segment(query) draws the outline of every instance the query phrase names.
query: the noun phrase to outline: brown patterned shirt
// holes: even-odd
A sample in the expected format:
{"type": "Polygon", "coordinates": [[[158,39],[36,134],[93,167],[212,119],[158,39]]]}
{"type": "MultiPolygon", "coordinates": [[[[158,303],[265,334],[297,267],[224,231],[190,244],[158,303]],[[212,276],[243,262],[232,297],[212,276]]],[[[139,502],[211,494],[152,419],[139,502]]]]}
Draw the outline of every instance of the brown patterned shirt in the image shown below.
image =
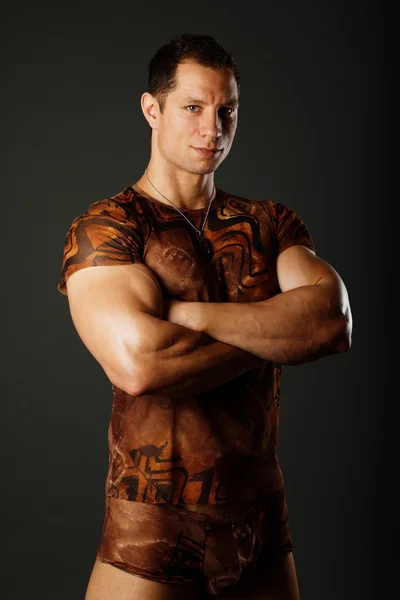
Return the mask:
{"type": "MultiPolygon", "coordinates": [[[[283,479],[277,455],[280,402],[281,365],[266,360],[263,364],[213,389],[176,402],[165,397],[151,395],[131,396],[112,384],[113,401],[108,431],[109,467],[105,486],[107,495],[137,502],[185,504],[221,504],[236,499],[241,500],[272,492],[282,486],[283,479]]],[[[291,245],[300,244],[314,250],[313,240],[303,221],[287,206],[271,200],[251,200],[217,189],[203,233],[213,246],[213,257],[207,258],[199,250],[196,232],[174,208],[155,199],[134,184],[114,196],[95,202],[73,221],[66,235],[61,276],[57,288],[66,295],[66,281],[71,274],[82,268],[99,265],[117,265],[141,262],[147,265],[158,278],[164,295],[183,301],[226,302],[254,302],[264,300],[280,293],[276,270],[277,255],[291,245]]],[[[204,208],[184,211],[196,227],[200,229],[207,210],[204,208]]]]}

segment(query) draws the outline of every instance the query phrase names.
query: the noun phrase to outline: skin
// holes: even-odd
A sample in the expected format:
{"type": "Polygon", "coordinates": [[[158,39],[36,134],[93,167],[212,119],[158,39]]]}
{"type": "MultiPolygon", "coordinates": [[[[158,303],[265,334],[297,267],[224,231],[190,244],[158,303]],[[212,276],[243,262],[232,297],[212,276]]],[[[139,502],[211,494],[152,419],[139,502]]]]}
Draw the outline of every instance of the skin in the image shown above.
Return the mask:
{"type": "MultiPolygon", "coordinates": [[[[277,272],[282,293],[266,301],[254,303],[192,303],[163,300],[157,282],[145,265],[86,268],[72,275],[67,283],[72,319],[84,343],[101,365],[112,382],[133,395],[152,393],[173,397],[212,388],[267,359],[289,364],[296,364],[347,350],[350,346],[352,321],[346,288],[335,270],[304,247],[296,246],[286,250],[278,257],[277,272]],[[89,316],[86,306],[92,307],[89,316]]],[[[238,119],[238,92],[234,76],[230,70],[216,71],[186,60],[177,67],[177,88],[168,95],[163,114],[156,98],[146,92],[141,97],[142,111],[152,130],[151,156],[147,169],[151,181],[178,209],[195,209],[207,206],[214,187],[214,172],[228,155],[235,136],[238,119]],[[220,148],[220,152],[210,157],[201,156],[195,147],[220,148]]],[[[201,595],[197,587],[158,583],[125,572],[108,564],[96,560],[84,600],[166,600],[191,597],[198,600],[211,596],[201,595]]],[[[233,594],[224,597],[266,600],[298,600],[299,596],[293,552],[242,581],[233,594]]],[[[168,203],[153,189],[144,173],[137,183],[144,191],[161,202],[168,203]]],[[[217,510],[222,507],[202,507],[201,510],[217,510]]],[[[199,510],[196,505],[187,505],[188,510],[199,510]]]]}
{"type": "Polygon", "coordinates": [[[266,360],[278,362],[282,364],[298,364],[312,361],[331,354],[349,350],[352,320],[347,290],[337,272],[325,261],[315,256],[314,252],[302,246],[294,246],[289,248],[278,257],[277,272],[282,293],[266,300],[252,303],[229,303],[183,302],[172,299],[166,299],[164,306],[166,317],[170,321],[209,335],[215,339],[251,352],[266,360]]]}
{"type": "MultiPolygon", "coordinates": [[[[86,593],[85,600],[188,600],[204,600],[216,597],[198,588],[197,584],[188,584],[184,585],[158,582],[133,575],[106,563],[96,561],[93,568],[92,573],[86,593]]],[[[231,593],[223,596],[224,600],[240,599],[245,600],[299,600],[299,591],[293,555],[291,552],[281,559],[264,568],[243,577],[231,593]]]]}
{"type": "MultiPolygon", "coordinates": [[[[152,130],[151,156],[147,169],[150,180],[178,209],[195,209],[207,206],[214,187],[214,172],[228,155],[235,135],[238,119],[238,92],[235,78],[230,70],[216,71],[190,61],[184,61],[177,66],[177,87],[167,97],[162,115],[157,99],[147,92],[142,95],[141,101],[142,111],[152,130]],[[213,157],[202,157],[195,149],[200,147],[221,149],[213,157]]],[[[144,174],[136,183],[147,193],[161,202],[169,204],[148,182],[147,178],[144,174]]]]}

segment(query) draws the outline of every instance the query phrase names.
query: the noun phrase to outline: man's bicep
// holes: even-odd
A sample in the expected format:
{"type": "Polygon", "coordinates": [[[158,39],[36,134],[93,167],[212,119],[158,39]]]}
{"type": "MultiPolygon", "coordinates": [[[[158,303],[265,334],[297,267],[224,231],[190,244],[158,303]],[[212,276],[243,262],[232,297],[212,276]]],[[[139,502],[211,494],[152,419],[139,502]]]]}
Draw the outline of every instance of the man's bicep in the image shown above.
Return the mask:
{"type": "Polygon", "coordinates": [[[140,387],[139,377],[140,357],[139,349],[144,332],[143,315],[162,318],[163,310],[162,290],[156,277],[146,265],[139,263],[130,265],[89,267],[78,271],[69,277],[66,283],[71,315],[75,327],[83,343],[102,367],[112,383],[131,394],[140,387]]]}
{"type": "Polygon", "coordinates": [[[282,292],[295,288],[307,285],[312,285],[323,282],[327,282],[340,287],[343,283],[335,269],[328,263],[316,255],[314,251],[302,245],[297,244],[290,247],[280,253],[277,259],[277,275],[280,288],[282,292]]]}

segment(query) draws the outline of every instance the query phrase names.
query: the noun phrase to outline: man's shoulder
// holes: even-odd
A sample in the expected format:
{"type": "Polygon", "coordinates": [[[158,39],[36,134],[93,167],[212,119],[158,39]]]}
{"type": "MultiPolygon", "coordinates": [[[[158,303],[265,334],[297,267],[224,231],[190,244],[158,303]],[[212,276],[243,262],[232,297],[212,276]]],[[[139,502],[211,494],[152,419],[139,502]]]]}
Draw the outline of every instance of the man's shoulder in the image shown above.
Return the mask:
{"type": "Polygon", "coordinates": [[[257,210],[258,209],[269,212],[274,211],[275,203],[272,199],[268,198],[251,198],[242,194],[235,194],[231,192],[224,191],[226,199],[226,204],[236,208],[244,210],[245,212],[257,210]]]}
{"type": "Polygon", "coordinates": [[[135,203],[135,195],[132,186],[127,186],[120,191],[116,193],[111,195],[105,196],[90,203],[87,208],[86,212],[93,214],[104,212],[108,212],[111,210],[116,210],[120,207],[124,208],[135,203]]]}
{"type": "Polygon", "coordinates": [[[83,210],[74,217],[71,227],[95,227],[112,226],[117,223],[122,227],[131,225],[142,226],[144,221],[143,212],[140,205],[137,201],[133,189],[129,186],[116,193],[93,201],[85,205],[83,210]]]}

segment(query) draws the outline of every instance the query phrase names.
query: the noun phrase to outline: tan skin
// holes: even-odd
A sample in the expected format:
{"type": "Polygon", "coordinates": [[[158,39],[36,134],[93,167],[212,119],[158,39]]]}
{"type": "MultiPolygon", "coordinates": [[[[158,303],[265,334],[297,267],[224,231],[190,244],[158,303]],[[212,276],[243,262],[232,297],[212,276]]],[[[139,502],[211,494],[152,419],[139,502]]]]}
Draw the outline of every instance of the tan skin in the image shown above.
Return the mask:
{"type": "MultiPolygon", "coordinates": [[[[156,99],[147,92],[142,95],[141,101],[142,111],[152,130],[152,141],[151,156],[147,169],[151,182],[179,209],[195,209],[207,206],[214,186],[214,172],[227,156],[231,148],[237,127],[239,102],[236,81],[230,70],[216,71],[185,60],[177,66],[177,88],[169,93],[166,100],[163,115],[156,99]],[[216,148],[220,151],[210,157],[201,156],[194,148],[216,148]]],[[[154,190],[148,182],[147,178],[144,174],[136,183],[150,195],[167,204],[166,200],[154,190]]]]}
{"type": "Polygon", "coordinates": [[[289,248],[277,257],[277,274],[280,288],[283,293],[263,301],[248,303],[229,303],[183,302],[167,298],[164,304],[165,313],[169,321],[204,333],[218,340],[254,353],[263,359],[284,364],[300,364],[349,349],[352,324],[352,318],[347,291],[342,280],[334,268],[305,247],[298,245],[289,248]]]}
{"type": "MultiPolygon", "coordinates": [[[[86,594],[85,600],[189,600],[204,600],[216,597],[198,589],[197,584],[181,584],[160,583],[133,575],[106,563],[96,561],[93,568],[86,594]]],[[[293,556],[292,552],[267,568],[257,571],[253,574],[243,577],[232,592],[228,595],[220,596],[227,600],[239,599],[246,600],[299,600],[299,592],[293,556]]]]}
{"type": "MultiPolygon", "coordinates": [[[[305,247],[295,246],[282,252],[277,263],[278,279],[283,293],[264,302],[239,304],[213,304],[214,309],[224,311],[224,329],[219,328],[218,312],[211,312],[209,303],[163,302],[160,286],[149,268],[141,264],[86,268],[73,274],[66,283],[72,318],[81,338],[113,383],[130,394],[158,393],[177,397],[182,394],[210,389],[255,366],[265,359],[277,360],[285,364],[296,364],[346,350],[350,347],[351,315],[346,288],[335,270],[305,247]]],[[[235,79],[230,70],[215,71],[189,61],[179,64],[176,77],[177,88],[168,94],[163,114],[155,97],[146,92],[141,97],[142,111],[152,130],[151,157],[147,168],[150,180],[179,209],[206,207],[214,186],[214,172],[229,153],[236,131],[238,116],[238,93],[235,79]],[[221,149],[209,158],[195,151],[200,147],[221,149]]],[[[200,593],[196,586],[164,584],[133,575],[100,561],[95,561],[84,600],[164,600],[211,597],[200,593]]],[[[243,598],[257,600],[298,600],[299,596],[293,552],[286,557],[242,580],[233,594],[224,598],[243,598]]],[[[136,183],[150,196],[168,204],[150,185],[144,174],[136,183]]],[[[222,507],[200,506],[203,511],[220,512],[222,507]]],[[[189,510],[199,510],[198,505],[187,505],[189,510]]]]}

